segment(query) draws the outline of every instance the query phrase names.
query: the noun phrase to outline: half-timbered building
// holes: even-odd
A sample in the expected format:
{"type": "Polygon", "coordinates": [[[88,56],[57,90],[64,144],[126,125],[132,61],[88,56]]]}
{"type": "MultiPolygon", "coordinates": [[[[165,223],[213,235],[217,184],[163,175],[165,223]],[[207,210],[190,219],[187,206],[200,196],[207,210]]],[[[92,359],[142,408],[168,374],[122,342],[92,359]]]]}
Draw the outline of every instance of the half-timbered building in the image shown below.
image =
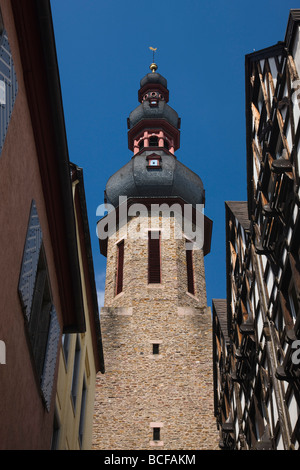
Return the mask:
{"type": "Polygon", "coordinates": [[[290,10],[285,40],[273,46],[247,55],[245,59],[247,167],[247,202],[226,202],[226,246],[227,298],[226,305],[218,300],[213,300],[215,395],[215,412],[220,432],[220,447],[229,449],[299,449],[300,437],[299,407],[300,403],[299,389],[300,385],[299,373],[300,273],[299,171],[300,155],[299,141],[300,93],[300,10],[290,10]]]}

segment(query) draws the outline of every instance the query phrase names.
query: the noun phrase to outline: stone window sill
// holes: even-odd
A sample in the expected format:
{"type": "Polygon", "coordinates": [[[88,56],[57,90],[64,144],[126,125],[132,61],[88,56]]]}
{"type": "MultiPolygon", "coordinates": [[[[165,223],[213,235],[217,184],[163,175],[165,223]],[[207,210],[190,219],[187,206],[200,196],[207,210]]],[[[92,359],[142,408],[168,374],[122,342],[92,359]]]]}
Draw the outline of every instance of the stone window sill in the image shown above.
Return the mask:
{"type": "Polygon", "coordinates": [[[160,447],[164,445],[164,441],[150,441],[150,446],[156,447],[160,447]]]}
{"type": "Polygon", "coordinates": [[[190,297],[199,302],[199,299],[194,295],[187,291],[186,290],[186,294],[190,297]]]}
{"type": "Polygon", "coordinates": [[[124,295],[124,289],[123,291],[119,293],[116,295],[115,294],[114,300],[118,299],[124,295]]]}

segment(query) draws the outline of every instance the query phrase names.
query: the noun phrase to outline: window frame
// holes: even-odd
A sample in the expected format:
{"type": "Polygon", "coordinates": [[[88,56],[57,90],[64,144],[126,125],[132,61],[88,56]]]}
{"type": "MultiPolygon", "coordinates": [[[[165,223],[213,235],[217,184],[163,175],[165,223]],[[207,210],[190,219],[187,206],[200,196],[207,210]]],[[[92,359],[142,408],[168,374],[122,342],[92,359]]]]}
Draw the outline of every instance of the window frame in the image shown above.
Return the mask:
{"type": "Polygon", "coordinates": [[[195,296],[196,292],[195,285],[194,266],[194,262],[193,249],[187,249],[187,244],[191,244],[192,243],[190,240],[186,239],[185,243],[186,259],[186,265],[187,285],[187,292],[192,295],[195,296]]]}
{"type": "Polygon", "coordinates": [[[161,267],[161,231],[157,230],[149,230],[148,233],[148,284],[161,284],[162,280],[161,267]],[[152,238],[152,234],[157,233],[159,237],[152,238]]]}
{"type": "Polygon", "coordinates": [[[125,245],[124,238],[117,243],[117,262],[116,273],[115,294],[116,296],[123,292],[124,282],[124,267],[125,249],[125,245]]]}

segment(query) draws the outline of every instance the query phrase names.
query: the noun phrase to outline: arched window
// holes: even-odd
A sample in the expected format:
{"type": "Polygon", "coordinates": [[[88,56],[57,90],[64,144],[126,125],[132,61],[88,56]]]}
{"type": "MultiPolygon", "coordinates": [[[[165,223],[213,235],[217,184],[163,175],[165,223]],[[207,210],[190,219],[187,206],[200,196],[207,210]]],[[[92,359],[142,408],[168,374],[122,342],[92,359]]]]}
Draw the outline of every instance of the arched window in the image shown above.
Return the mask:
{"type": "Polygon", "coordinates": [[[116,295],[117,295],[123,291],[123,281],[124,261],[124,240],[122,240],[117,246],[117,261],[116,282],[116,295]]]}
{"type": "Polygon", "coordinates": [[[151,136],[149,139],[149,146],[156,146],[157,148],[158,144],[158,137],[156,136],[151,136]]]}

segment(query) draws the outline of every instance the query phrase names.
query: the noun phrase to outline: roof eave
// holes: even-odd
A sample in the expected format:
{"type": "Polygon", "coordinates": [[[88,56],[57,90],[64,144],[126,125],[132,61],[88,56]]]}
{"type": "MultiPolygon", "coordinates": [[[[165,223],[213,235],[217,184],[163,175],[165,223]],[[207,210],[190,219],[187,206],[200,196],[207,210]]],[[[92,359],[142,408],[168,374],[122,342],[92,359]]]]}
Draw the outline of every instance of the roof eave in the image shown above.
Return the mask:
{"type": "Polygon", "coordinates": [[[60,294],[62,305],[62,312],[65,332],[85,332],[85,325],[76,233],[71,182],[69,168],[69,159],[57,57],[50,2],[49,0],[13,0],[12,6],[18,39],[27,96],[35,137],[46,206],[49,220],[49,224],[57,272],[60,277],[60,294]],[[50,134],[54,136],[52,150],[45,145],[50,134]],[[53,182],[57,183],[58,194],[54,193],[52,186],[53,182]],[[66,292],[64,284],[72,287],[66,292]],[[57,222],[56,217],[61,217],[62,223],[57,222]],[[62,209],[58,208],[61,203],[62,209]]]}

